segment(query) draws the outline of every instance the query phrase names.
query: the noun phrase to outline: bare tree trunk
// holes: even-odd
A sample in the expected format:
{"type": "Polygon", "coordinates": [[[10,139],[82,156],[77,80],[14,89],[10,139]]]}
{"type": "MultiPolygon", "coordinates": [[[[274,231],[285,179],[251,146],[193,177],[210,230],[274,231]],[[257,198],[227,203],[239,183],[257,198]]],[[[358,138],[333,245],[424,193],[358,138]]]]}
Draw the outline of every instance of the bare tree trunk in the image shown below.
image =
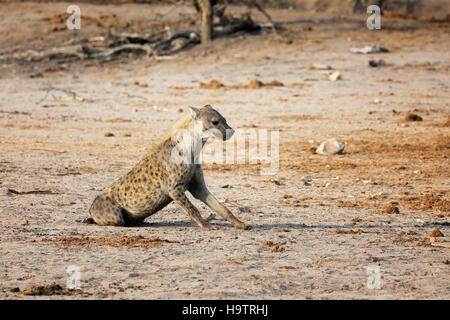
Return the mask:
{"type": "Polygon", "coordinates": [[[202,45],[205,45],[210,43],[212,39],[212,35],[213,27],[212,23],[213,21],[213,13],[211,0],[198,0],[201,10],[202,14],[201,35],[201,41],[202,45]]]}

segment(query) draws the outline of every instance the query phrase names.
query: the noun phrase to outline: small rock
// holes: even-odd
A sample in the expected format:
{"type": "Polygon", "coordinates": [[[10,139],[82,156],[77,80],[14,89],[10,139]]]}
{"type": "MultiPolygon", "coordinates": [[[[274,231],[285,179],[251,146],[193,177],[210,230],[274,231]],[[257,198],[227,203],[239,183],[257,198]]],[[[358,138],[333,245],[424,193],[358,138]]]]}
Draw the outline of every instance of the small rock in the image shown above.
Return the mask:
{"type": "Polygon", "coordinates": [[[368,63],[370,67],[375,67],[373,68],[385,65],[385,61],[381,59],[379,60],[370,60],[368,63]]]}
{"type": "Polygon", "coordinates": [[[416,222],[420,224],[425,225],[426,224],[424,220],[420,219],[415,219],[416,222]]]}
{"type": "Polygon", "coordinates": [[[251,213],[251,211],[250,207],[246,206],[241,206],[243,207],[239,207],[239,211],[242,213],[251,213]]]}
{"type": "Polygon", "coordinates": [[[132,111],[134,113],[138,112],[138,109],[137,108],[133,108],[132,111]]]}
{"type": "Polygon", "coordinates": [[[340,80],[342,77],[340,72],[336,71],[334,72],[329,76],[329,80],[332,81],[340,80]]]}
{"type": "Polygon", "coordinates": [[[408,114],[405,118],[406,121],[423,121],[423,118],[416,114],[408,114]]]}
{"type": "Polygon", "coordinates": [[[271,247],[270,252],[272,253],[283,252],[284,250],[284,248],[278,245],[273,245],[275,246],[271,247]]]}
{"type": "Polygon", "coordinates": [[[270,181],[272,182],[276,185],[278,186],[282,186],[283,185],[280,181],[273,179],[270,181]]]}
{"type": "Polygon", "coordinates": [[[350,48],[349,50],[354,53],[366,54],[375,53],[385,52],[389,52],[390,51],[386,48],[383,48],[377,45],[368,45],[362,48],[350,48]]]}
{"type": "Polygon", "coordinates": [[[322,142],[320,146],[316,149],[316,153],[321,154],[327,155],[336,154],[341,154],[344,149],[345,145],[345,144],[336,139],[329,139],[323,142],[322,142]]]}
{"type": "Polygon", "coordinates": [[[110,132],[108,132],[104,134],[104,137],[114,137],[114,134],[110,132]]]}
{"type": "Polygon", "coordinates": [[[415,170],[414,173],[417,174],[421,174],[424,173],[420,170],[415,170]]]}
{"type": "Polygon", "coordinates": [[[43,76],[44,75],[40,72],[36,72],[31,74],[28,76],[31,78],[42,78],[43,76]]]}
{"type": "Polygon", "coordinates": [[[153,104],[152,109],[155,111],[159,111],[157,112],[166,111],[169,109],[160,106],[154,105],[153,104]]]}
{"type": "Polygon", "coordinates": [[[275,244],[273,242],[269,240],[264,240],[266,241],[263,241],[260,245],[264,247],[271,247],[275,244]]]}

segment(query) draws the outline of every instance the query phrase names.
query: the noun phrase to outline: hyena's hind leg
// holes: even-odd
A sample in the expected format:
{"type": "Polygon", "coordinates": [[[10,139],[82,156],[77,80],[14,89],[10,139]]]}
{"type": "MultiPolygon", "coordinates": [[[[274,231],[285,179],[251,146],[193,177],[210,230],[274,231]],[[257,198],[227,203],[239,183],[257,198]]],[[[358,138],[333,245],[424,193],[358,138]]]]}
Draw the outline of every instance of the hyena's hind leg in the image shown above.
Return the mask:
{"type": "Polygon", "coordinates": [[[99,225],[120,226],[126,226],[133,225],[136,223],[130,220],[129,213],[123,208],[119,206],[116,202],[110,195],[106,194],[101,194],[95,198],[89,210],[90,217],[83,222],[90,223],[95,223],[99,225]]]}

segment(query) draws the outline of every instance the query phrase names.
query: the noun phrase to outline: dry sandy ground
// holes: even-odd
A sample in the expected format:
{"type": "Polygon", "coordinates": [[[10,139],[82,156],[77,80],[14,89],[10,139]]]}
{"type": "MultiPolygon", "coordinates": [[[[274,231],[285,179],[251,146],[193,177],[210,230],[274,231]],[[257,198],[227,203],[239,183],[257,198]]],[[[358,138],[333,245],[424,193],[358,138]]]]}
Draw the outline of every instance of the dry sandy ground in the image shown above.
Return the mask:
{"type": "MultiPolygon", "coordinates": [[[[106,64],[80,63],[46,71],[38,63],[33,71],[43,71],[43,77],[29,78],[28,66],[3,65],[0,70],[0,298],[5,299],[42,298],[85,299],[447,299],[450,291],[449,252],[449,155],[449,97],[450,46],[448,24],[427,24],[411,21],[383,20],[383,31],[368,32],[361,17],[329,19],[316,13],[273,12],[276,19],[290,21],[281,41],[271,35],[245,36],[217,40],[205,54],[199,46],[163,62],[148,58],[118,60],[106,64]],[[129,170],[183,113],[187,105],[201,106],[209,102],[224,115],[232,127],[279,130],[279,171],[272,176],[260,175],[258,165],[206,165],[205,176],[211,191],[240,218],[254,227],[249,231],[238,231],[222,220],[212,221],[220,230],[202,232],[177,205],[171,204],[140,226],[131,228],[104,227],[81,224],[90,204],[99,192],[129,170]],[[27,296],[19,292],[28,288],[56,283],[65,288],[69,265],[80,266],[82,290],[50,296],[27,296]],[[200,89],[199,84],[214,79],[231,86],[257,79],[264,82],[279,80],[284,86],[255,89],[200,89]],[[347,143],[343,155],[323,156],[310,151],[323,140],[334,136],[347,143]],[[391,53],[364,55],[351,54],[349,48],[373,43],[389,48],[391,53]],[[313,63],[327,63],[342,74],[342,79],[332,83],[323,71],[309,69],[313,63]],[[368,289],[368,266],[380,266],[381,289],[368,289]],[[370,59],[384,59],[388,65],[378,68],[368,67],[370,59]],[[424,121],[408,122],[403,119],[411,112],[422,117],[424,121]],[[428,236],[437,227],[445,237],[428,236]],[[57,90],[48,91],[50,87],[69,90],[77,95],[57,90]],[[16,194],[36,190],[48,192],[35,194],[16,194]],[[280,245],[280,252],[273,252],[272,245],[280,245]]],[[[61,11],[59,7],[26,5],[38,21],[61,11]]],[[[140,9],[134,6],[108,6],[108,11],[131,13],[140,9]]],[[[21,9],[7,8],[11,21],[20,17],[21,9]]],[[[210,214],[206,206],[195,200],[203,215],[210,214]]],[[[57,36],[70,37],[67,30],[57,36]]],[[[21,41],[14,48],[27,47],[21,41]]]]}

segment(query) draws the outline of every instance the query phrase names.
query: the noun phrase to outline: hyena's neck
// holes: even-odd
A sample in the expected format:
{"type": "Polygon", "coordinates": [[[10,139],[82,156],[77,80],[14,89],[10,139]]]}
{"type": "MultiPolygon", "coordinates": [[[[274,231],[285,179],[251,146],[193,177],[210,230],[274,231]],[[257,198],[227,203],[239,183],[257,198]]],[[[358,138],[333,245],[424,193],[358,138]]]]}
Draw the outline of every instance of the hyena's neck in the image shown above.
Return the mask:
{"type": "Polygon", "coordinates": [[[188,125],[187,130],[191,138],[190,141],[190,149],[195,160],[198,160],[199,157],[201,152],[204,145],[207,141],[207,138],[203,138],[203,126],[201,122],[199,121],[192,120],[188,125]]]}
{"type": "Polygon", "coordinates": [[[172,156],[173,155],[177,162],[180,161],[186,164],[200,164],[200,157],[202,149],[204,145],[207,141],[207,139],[202,139],[203,133],[202,126],[201,122],[192,120],[188,123],[182,127],[178,128],[172,135],[171,140],[177,142],[171,151],[172,156]]]}

